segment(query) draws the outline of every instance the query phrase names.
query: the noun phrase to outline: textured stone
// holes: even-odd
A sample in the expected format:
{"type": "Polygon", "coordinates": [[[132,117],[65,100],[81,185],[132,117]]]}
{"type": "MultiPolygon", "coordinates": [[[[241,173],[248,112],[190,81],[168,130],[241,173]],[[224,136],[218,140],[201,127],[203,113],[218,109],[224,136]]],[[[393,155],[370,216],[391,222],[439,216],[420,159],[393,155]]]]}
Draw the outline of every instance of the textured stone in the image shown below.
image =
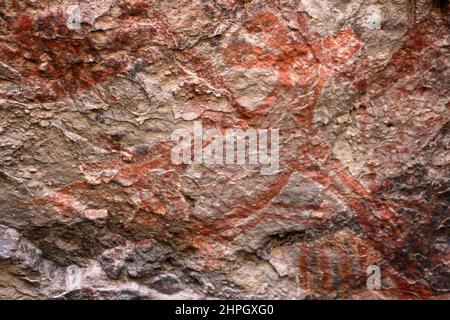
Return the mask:
{"type": "Polygon", "coordinates": [[[141,0],[20,1],[4,0],[0,3],[0,258],[0,299],[94,299],[303,298],[449,299],[450,111],[450,32],[449,1],[419,0],[379,1],[339,0],[330,1],[286,0],[145,1],[141,0]],[[172,131],[192,127],[194,121],[202,121],[203,128],[280,129],[280,169],[271,175],[261,175],[260,164],[227,165],[195,164],[176,165],[171,161],[172,131]],[[380,267],[381,289],[370,289],[367,285],[369,266],[380,267]],[[72,23],[74,11],[67,10],[79,2],[80,24],[72,23]]]}

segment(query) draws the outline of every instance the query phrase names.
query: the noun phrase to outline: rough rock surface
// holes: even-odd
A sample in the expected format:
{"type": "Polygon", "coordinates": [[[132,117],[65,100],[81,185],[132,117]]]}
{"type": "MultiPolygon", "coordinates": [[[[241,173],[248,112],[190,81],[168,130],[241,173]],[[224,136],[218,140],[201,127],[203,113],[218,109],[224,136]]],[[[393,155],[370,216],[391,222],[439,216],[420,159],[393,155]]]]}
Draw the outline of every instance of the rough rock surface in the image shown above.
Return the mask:
{"type": "Polygon", "coordinates": [[[0,9],[0,299],[77,299],[272,298],[303,299],[307,298],[430,299],[450,298],[450,214],[450,32],[449,2],[425,0],[208,0],[80,0],[81,28],[69,28],[67,8],[77,1],[61,0],[1,0],[0,9]],[[280,128],[280,169],[273,175],[261,175],[257,165],[173,165],[170,156],[173,130],[201,120],[205,128],[280,128]],[[371,290],[366,286],[368,265],[380,267],[382,288],[371,290]],[[370,20],[380,10],[380,25],[370,20]]]}

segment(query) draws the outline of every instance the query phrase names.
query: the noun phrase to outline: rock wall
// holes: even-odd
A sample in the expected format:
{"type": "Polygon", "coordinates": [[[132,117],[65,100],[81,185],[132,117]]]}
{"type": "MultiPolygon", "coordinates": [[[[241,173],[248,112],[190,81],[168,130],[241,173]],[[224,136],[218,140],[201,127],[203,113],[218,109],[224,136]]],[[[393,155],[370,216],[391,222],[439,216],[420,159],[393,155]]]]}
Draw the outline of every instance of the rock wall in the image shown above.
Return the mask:
{"type": "Polygon", "coordinates": [[[305,299],[309,298],[426,299],[450,298],[449,248],[450,160],[450,7],[448,1],[414,0],[323,0],[79,0],[1,0],[0,9],[0,299],[153,299],[246,298],[305,299]],[[174,130],[191,127],[200,120],[204,128],[279,129],[279,166],[276,172],[263,176],[260,164],[175,164],[172,158],[174,130]]]}

